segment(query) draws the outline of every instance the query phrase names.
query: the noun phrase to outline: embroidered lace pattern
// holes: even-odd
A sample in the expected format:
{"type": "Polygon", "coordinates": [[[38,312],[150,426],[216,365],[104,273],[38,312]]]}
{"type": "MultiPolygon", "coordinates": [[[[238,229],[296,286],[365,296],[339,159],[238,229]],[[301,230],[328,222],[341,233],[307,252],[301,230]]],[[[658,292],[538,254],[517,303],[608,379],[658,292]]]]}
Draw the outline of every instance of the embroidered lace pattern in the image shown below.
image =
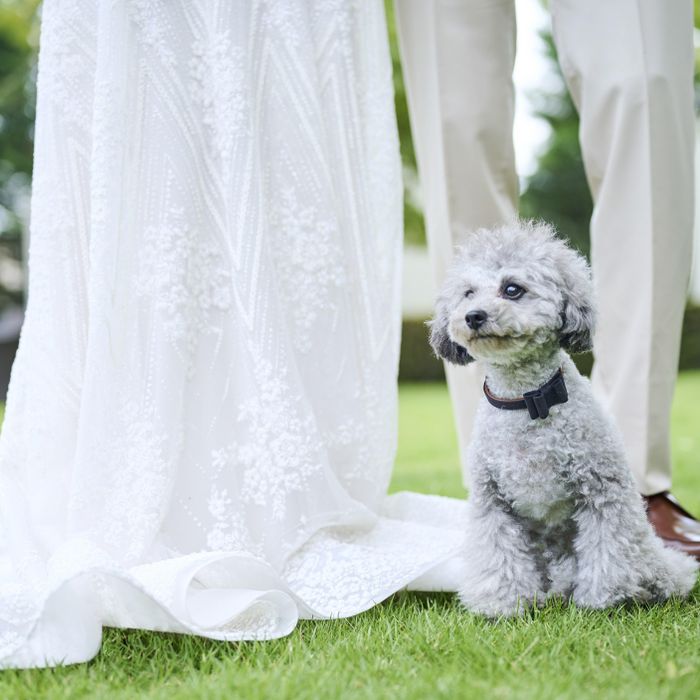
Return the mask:
{"type": "MultiPolygon", "coordinates": [[[[27,316],[11,382],[0,446],[0,666],[37,666],[85,661],[98,653],[103,625],[175,631],[226,640],[275,638],[291,632],[300,616],[331,617],[356,614],[445,565],[459,549],[461,503],[413,495],[385,496],[394,457],[402,211],[400,173],[389,58],[382,0],[125,0],[121,2],[45,0],[42,19],[27,316]]],[[[435,573],[433,587],[454,585],[435,573]]]]}

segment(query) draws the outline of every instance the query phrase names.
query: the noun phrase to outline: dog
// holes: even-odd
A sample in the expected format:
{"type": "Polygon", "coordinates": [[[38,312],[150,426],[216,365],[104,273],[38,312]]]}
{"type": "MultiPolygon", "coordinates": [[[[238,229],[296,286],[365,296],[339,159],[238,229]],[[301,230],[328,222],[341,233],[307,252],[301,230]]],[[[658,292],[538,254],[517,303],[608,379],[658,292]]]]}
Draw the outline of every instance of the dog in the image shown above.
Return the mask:
{"type": "Polygon", "coordinates": [[[516,615],[557,595],[584,608],[600,609],[631,601],[654,602],[688,594],[695,584],[698,565],[690,556],[664,546],[647,520],[643,500],[637,490],[613,421],[594,398],[589,380],[580,374],[568,353],[590,351],[595,320],[592,283],[588,263],[545,223],[519,221],[492,230],[482,229],[471,233],[458,251],[436,303],[434,318],[430,324],[430,342],[436,355],[460,366],[479,359],[485,370],[484,396],[477,410],[468,457],[469,498],[464,551],[464,580],[458,595],[470,611],[492,617],[516,615]]]}

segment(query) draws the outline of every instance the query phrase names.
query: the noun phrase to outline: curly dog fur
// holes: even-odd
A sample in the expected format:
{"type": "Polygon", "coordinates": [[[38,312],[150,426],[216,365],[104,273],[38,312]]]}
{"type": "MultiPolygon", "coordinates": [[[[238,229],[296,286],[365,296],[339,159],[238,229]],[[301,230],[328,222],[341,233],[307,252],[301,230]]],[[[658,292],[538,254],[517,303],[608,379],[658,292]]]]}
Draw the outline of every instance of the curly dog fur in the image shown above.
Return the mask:
{"type": "Polygon", "coordinates": [[[517,222],[492,230],[478,230],[467,237],[444,284],[431,325],[431,344],[438,356],[462,365],[477,359],[484,364],[489,391],[500,398],[515,398],[542,385],[561,367],[569,393],[569,402],[551,407],[548,418],[532,420],[525,410],[507,411],[493,407],[482,398],[469,451],[470,494],[465,549],[465,578],[459,595],[467,609],[490,616],[514,615],[555,595],[570,598],[580,607],[603,608],[627,601],[658,601],[688,594],[694,584],[698,565],[689,556],[665,547],[652,530],[626,460],[620,438],[611,419],[593,397],[589,381],[580,375],[567,352],[589,351],[595,320],[590,272],[586,261],[555,235],[553,228],[543,223],[517,222]],[[466,323],[466,314],[477,310],[486,318],[475,330],[466,323]]]}

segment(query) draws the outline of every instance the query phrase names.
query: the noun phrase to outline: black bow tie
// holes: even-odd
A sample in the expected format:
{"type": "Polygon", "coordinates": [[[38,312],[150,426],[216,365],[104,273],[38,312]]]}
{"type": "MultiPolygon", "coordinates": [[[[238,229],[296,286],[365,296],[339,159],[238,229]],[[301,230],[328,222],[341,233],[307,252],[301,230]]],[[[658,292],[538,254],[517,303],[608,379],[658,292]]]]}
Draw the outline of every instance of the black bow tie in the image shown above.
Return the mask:
{"type": "Polygon", "coordinates": [[[522,399],[499,399],[491,394],[485,381],[483,387],[484,393],[489,403],[494,407],[505,410],[514,410],[527,409],[531,419],[542,419],[547,418],[551,407],[568,401],[568,394],[561,367],[547,382],[535,390],[524,393],[522,399]]]}

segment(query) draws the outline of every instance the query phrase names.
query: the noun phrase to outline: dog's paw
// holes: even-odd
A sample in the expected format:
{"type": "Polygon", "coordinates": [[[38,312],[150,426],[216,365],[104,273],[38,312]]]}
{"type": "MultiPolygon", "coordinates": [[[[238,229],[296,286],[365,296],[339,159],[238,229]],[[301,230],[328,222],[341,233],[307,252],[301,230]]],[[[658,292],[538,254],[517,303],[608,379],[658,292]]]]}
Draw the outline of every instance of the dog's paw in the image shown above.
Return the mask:
{"type": "Polygon", "coordinates": [[[694,587],[697,580],[700,565],[694,558],[681,552],[665,547],[663,551],[663,566],[658,578],[660,585],[665,597],[675,596],[686,597],[694,587]]]}
{"type": "Polygon", "coordinates": [[[644,559],[630,564],[624,569],[620,569],[616,577],[607,576],[602,585],[593,587],[581,583],[576,587],[573,597],[574,603],[580,607],[599,609],[610,607],[632,601],[643,603],[663,602],[671,597],[686,597],[695,585],[699,566],[694,559],[678,551],[659,546],[644,559]]]}

